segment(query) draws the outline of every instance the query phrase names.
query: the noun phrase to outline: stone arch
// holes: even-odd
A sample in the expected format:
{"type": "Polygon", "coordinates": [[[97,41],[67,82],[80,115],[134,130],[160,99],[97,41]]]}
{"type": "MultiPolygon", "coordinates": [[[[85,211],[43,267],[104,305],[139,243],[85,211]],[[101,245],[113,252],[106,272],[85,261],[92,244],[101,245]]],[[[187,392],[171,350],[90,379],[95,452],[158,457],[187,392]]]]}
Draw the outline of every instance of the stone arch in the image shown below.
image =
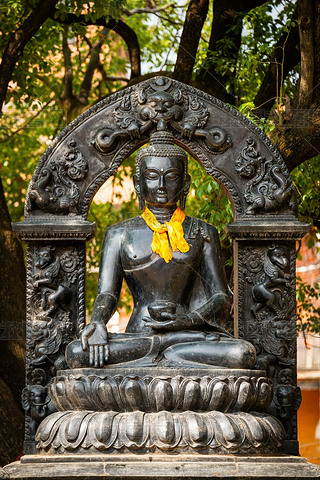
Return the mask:
{"type": "Polygon", "coordinates": [[[112,176],[127,156],[149,140],[150,135],[162,120],[174,134],[176,142],[190,153],[201,164],[208,174],[216,178],[227,191],[234,208],[235,218],[251,215],[292,215],[294,210],[294,191],[288,171],[281,157],[266,135],[255,125],[234,109],[205,93],[165,77],[156,77],[116,93],[84,112],[57,137],[42,157],[30,183],[26,204],[26,216],[56,215],[63,216],[77,215],[85,219],[93,195],[108,177],[112,176]],[[158,112],[159,108],[165,111],[158,112]]]}

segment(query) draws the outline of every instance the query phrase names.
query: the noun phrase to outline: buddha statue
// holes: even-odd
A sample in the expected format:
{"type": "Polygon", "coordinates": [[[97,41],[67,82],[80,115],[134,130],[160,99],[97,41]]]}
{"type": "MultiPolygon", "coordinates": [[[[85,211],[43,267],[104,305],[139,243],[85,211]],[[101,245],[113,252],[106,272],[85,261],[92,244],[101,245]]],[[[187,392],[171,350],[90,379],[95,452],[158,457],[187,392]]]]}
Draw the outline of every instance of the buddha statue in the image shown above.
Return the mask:
{"type": "Polygon", "coordinates": [[[133,178],[135,188],[143,214],[114,225],[106,231],[102,249],[99,275],[98,294],[96,298],[90,323],[84,328],[80,339],[69,343],[66,352],[66,359],[70,368],[89,367],[127,366],[148,367],[154,366],[175,367],[184,366],[192,368],[252,368],[255,363],[255,349],[249,342],[235,338],[223,328],[223,323],[229,312],[230,302],[222,261],[219,239],[216,228],[199,219],[184,215],[185,202],[190,186],[190,177],[187,170],[187,155],[182,149],[174,144],[173,136],[169,131],[161,130],[151,134],[150,145],[139,150],[136,159],[136,173],[133,178]],[[116,310],[123,279],[125,279],[132,295],[134,306],[125,334],[109,334],[105,325],[116,310]]]}

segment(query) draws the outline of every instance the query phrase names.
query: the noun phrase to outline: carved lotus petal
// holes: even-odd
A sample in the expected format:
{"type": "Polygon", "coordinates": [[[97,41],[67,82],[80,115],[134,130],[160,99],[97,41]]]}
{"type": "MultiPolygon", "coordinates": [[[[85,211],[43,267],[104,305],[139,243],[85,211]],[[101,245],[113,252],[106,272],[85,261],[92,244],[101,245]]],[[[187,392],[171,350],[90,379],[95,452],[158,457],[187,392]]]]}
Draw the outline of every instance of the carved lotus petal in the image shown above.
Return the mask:
{"type": "Polygon", "coordinates": [[[144,423],[145,414],[144,412],[140,412],[136,411],[133,415],[127,414],[122,414],[119,423],[119,436],[121,437],[123,444],[127,447],[134,448],[138,448],[142,446],[146,441],[148,433],[148,428],[145,428],[145,421],[144,423]]]}
{"type": "Polygon", "coordinates": [[[144,406],[146,402],[144,393],[145,389],[145,384],[138,378],[132,378],[124,379],[121,386],[121,392],[124,396],[126,400],[127,406],[128,404],[130,410],[144,410],[144,406]]]}
{"type": "Polygon", "coordinates": [[[169,412],[163,411],[156,414],[149,414],[153,421],[150,421],[151,437],[152,442],[157,446],[161,448],[168,449],[177,445],[181,437],[181,427],[180,423],[178,419],[176,419],[175,415],[169,412]]]}
{"type": "Polygon", "coordinates": [[[209,417],[213,422],[213,428],[215,433],[216,441],[221,444],[226,448],[231,450],[236,449],[241,445],[244,440],[244,435],[241,431],[236,423],[232,420],[232,416],[224,414],[220,412],[213,412],[215,413],[209,417]]]}
{"type": "Polygon", "coordinates": [[[212,436],[212,430],[210,422],[202,415],[197,414],[193,412],[187,412],[186,419],[187,429],[185,429],[184,434],[188,436],[188,442],[191,446],[196,447],[209,443],[208,442],[212,436]]]}
{"type": "Polygon", "coordinates": [[[232,400],[232,395],[231,395],[229,386],[224,382],[223,381],[219,381],[212,385],[211,384],[212,389],[211,392],[211,396],[209,404],[209,409],[212,410],[221,410],[219,409],[227,410],[228,403],[227,401],[230,396],[232,400]]]}
{"type": "Polygon", "coordinates": [[[185,387],[184,392],[183,398],[182,409],[183,411],[188,410],[198,410],[199,408],[199,404],[201,397],[201,391],[200,386],[198,382],[190,379],[186,379],[184,387],[185,387]]]}
{"type": "Polygon", "coordinates": [[[157,381],[153,391],[150,392],[151,396],[154,400],[156,405],[156,411],[167,410],[171,411],[173,400],[173,390],[171,386],[169,381],[161,380],[161,379],[157,381]]]}

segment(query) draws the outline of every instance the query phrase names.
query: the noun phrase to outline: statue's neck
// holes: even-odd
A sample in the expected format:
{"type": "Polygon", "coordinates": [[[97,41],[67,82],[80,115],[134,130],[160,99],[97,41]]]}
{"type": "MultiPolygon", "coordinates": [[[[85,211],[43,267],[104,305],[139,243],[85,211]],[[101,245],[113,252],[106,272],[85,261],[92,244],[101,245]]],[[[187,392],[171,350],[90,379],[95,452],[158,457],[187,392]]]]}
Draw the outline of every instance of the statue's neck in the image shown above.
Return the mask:
{"type": "Polygon", "coordinates": [[[173,205],[161,206],[159,207],[151,205],[147,205],[148,209],[153,213],[156,218],[160,223],[169,222],[171,218],[177,207],[177,206],[178,205],[174,204],[173,205]]]}

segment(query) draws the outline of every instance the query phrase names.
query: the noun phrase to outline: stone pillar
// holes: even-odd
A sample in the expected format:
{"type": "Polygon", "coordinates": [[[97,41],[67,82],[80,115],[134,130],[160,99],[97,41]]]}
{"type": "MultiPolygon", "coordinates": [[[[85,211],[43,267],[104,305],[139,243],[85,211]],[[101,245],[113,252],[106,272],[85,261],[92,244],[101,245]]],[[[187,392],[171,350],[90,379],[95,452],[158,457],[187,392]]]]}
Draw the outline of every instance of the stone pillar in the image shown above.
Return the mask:
{"type": "Polygon", "coordinates": [[[274,396],[269,411],[283,423],[287,437],[284,447],[284,453],[298,454],[296,415],[301,399],[299,387],[297,387],[296,356],[296,304],[295,300],[296,278],[296,247],[295,242],[304,236],[310,226],[294,219],[269,218],[243,218],[227,226],[227,231],[234,241],[234,257],[235,273],[234,277],[235,335],[245,339],[256,347],[258,357],[257,366],[267,371],[267,375],[274,380],[274,396]]]}
{"type": "Polygon", "coordinates": [[[93,223],[77,218],[54,217],[54,218],[37,216],[13,225],[14,230],[22,241],[27,242],[27,307],[26,330],[26,385],[22,394],[22,403],[26,413],[25,453],[32,453],[35,447],[34,436],[38,425],[44,418],[55,410],[48,393],[48,384],[59,368],[65,368],[64,351],[65,347],[68,342],[78,337],[85,324],[85,243],[94,235],[95,227],[93,223]]]}

